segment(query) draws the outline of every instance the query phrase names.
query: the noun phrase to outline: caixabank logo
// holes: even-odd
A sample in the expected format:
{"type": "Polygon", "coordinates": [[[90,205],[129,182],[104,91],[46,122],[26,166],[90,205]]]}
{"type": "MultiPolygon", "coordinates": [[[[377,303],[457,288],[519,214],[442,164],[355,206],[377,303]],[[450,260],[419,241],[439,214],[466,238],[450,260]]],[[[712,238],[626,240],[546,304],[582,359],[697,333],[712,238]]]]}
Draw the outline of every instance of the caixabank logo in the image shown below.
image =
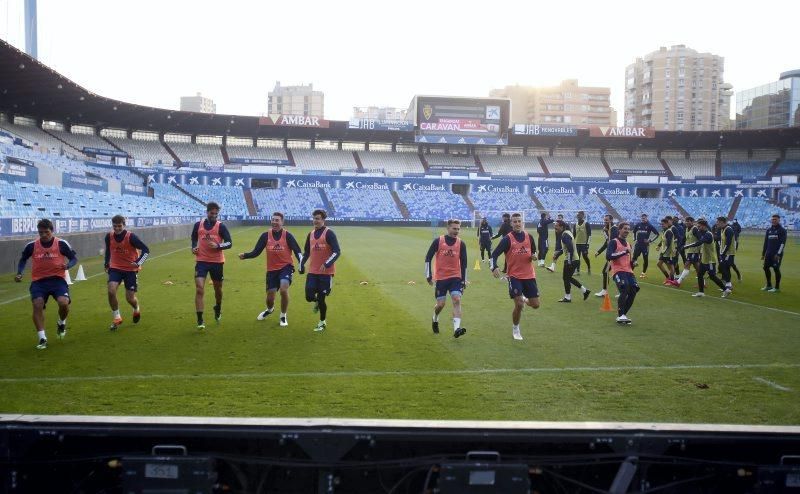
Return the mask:
{"type": "Polygon", "coordinates": [[[345,189],[358,190],[389,190],[389,186],[387,183],[371,182],[373,183],[358,181],[349,181],[345,183],[345,189]]]}
{"type": "Polygon", "coordinates": [[[285,180],[283,184],[285,188],[332,188],[333,184],[329,181],[311,180],[307,181],[302,179],[293,179],[289,180],[285,180]]]}
{"type": "Polygon", "coordinates": [[[402,183],[401,186],[403,191],[445,191],[446,189],[444,184],[424,184],[412,182],[408,182],[406,183],[402,183]]]}

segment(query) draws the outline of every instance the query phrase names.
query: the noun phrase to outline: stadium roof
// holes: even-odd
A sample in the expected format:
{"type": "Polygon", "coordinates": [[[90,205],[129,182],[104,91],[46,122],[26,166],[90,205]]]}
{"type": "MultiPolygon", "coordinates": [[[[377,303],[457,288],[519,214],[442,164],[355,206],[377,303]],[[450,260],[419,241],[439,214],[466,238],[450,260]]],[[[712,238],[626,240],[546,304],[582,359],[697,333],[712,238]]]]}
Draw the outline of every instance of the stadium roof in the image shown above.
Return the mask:
{"type": "MultiPolygon", "coordinates": [[[[413,132],[386,132],[348,129],[348,121],[331,121],[329,128],[274,126],[260,125],[258,116],[209,114],[170,110],[128,103],[101,96],[79,85],[4,41],[0,39],[0,111],[10,114],[74,124],[86,124],[103,128],[108,127],[169,133],[258,137],[414,143],[413,132]]],[[[730,148],[800,147],[800,127],[777,129],[714,132],[657,132],[654,139],[589,137],[587,129],[580,129],[576,137],[509,136],[511,146],[522,146],[588,148],[704,149],[730,148]]]]}

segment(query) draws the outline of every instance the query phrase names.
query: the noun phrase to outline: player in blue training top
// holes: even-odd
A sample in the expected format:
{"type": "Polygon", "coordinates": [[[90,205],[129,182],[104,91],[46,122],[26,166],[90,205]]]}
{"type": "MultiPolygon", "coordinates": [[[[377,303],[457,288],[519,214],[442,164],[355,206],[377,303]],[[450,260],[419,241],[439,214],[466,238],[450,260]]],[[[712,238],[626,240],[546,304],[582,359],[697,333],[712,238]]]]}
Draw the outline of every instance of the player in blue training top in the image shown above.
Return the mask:
{"type": "Polygon", "coordinates": [[[766,285],[760,290],[775,293],[780,292],[780,285],[781,277],[780,266],[784,253],[787,236],[787,230],[780,224],[781,218],[779,214],[773,214],[771,218],[771,224],[765,234],[765,238],[761,258],[764,262],[763,267],[766,278],[766,285]],[[770,268],[775,271],[775,283],[773,287],[770,268]]]}
{"type": "Polygon", "coordinates": [[[481,258],[481,262],[485,262],[484,251],[487,256],[491,257],[493,231],[485,216],[481,221],[477,233],[481,258]]]}
{"type": "Polygon", "coordinates": [[[635,241],[633,258],[633,262],[636,263],[640,255],[643,257],[642,271],[639,278],[646,278],[649,261],[649,245],[656,240],[660,235],[657,229],[649,222],[647,214],[641,214],[641,221],[634,226],[633,232],[635,237],[635,241]]]}
{"type": "Polygon", "coordinates": [[[717,218],[716,225],[719,231],[719,261],[720,271],[727,290],[732,291],[731,272],[730,266],[734,262],[735,248],[735,235],[732,227],[727,224],[727,217],[721,216],[717,218]]]}
{"type": "Polygon", "coordinates": [[[549,249],[549,231],[548,226],[554,222],[548,213],[541,213],[540,221],[537,225],[538,242],[537,244],[539,249],[538,256],[539,259],[538,266],[545,266],[545,258],[549,249]]]}

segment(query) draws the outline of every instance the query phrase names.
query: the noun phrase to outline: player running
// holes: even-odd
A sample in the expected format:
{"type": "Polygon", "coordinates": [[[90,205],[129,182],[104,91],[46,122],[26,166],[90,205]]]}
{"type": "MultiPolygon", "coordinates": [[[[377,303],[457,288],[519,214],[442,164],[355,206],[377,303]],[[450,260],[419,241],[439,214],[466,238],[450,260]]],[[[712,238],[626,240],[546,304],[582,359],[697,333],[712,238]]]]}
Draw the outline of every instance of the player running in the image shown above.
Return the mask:
{"type": "Polygon", "coordinates": [[[325,226],[326,211],[318,209],[312,212],[314,229],[307,236],[301,261],[299,273],[305,274],[305,264],[309,265],[305,288],[305,297],[308,302],[314,302],[313,311],[319,313],[319,322],[313,331],[320,332],[325,330],[327,326],[326,319],[328,306],[326,299],[331,294],[333,286],[333,278],[335,274],[335,263],[341,256],[341,252],[337,237],[333,231],[325,226]]]}
{"type": "Polygon", "coordinates": [[[223,251],[232,248],[232,240],[227,227],[218,220],[220,206],[215,202],[208,202],[207,207],[207,218],[195,224],[191,234],[192,253],[196,256],[195,275],[195,284],[196,290],[195,301],[197,320],[197,328],[202,330],[206,328],[203,315],[206,278],[210,275],[214,289],[216,304],[213,308],[216,322],[220,322],[222,316],[223,282],[224,274],[223,270],[225,259],[223,251]]]}
{"type": "Polygon", "coordinates": [[[632,322],[628,315],[638,292],[640,288],[633,273],[632,251],[631,246],[627,242],[627,237],[630,231],[630,223],[624,222],[618,226],[618,237],[609,240],[606,252],[606,259],[608,263],[612,278],[616,284],[620,295],[618,301],[618,316],[616,320],[618,324],[630,325],[632,322]]]}
{"type": "Polygon", "coordinates": [[[126,300],[133,309],[132,321],[136,325],[140,320],[141,312],[137,296],[138,286],[138,273],[149,256],[149,248],[134,234],[126,229],[126,218],[121,215],[115,215],[112,219],[112,231],[104,236],[105,254],[104,268],[108,275],[107,287],[109,304],[112,312],[112,323],[109,328],[112,331],[116,331],[124,321],[120,313],[117,292],[120,284],[124,283],[126,300]]]}
{"type": "Polygon", "coordinates": [[[525,305],[538,309],[540,305],[539,294],[533,262],[537,260],[536,251],[536,244],[532,236],[524,230],[524,224],[520,213],[514,213],[511,217],[512,232],[501,240],[491,257],[490,269],[495,278],[500,278],[501,275],[497,266],[497,259],[502,252],[508,262],[508,282],[509,296],[513,299],[515,304],[512,314],[512,335],[515,340],[523,340],[519,325],[522,311],[525,305]]]}
{"type": "MultiPolygon", "coordinates": [[[[492,240],[503,237],[512,231],[511,222],[511,215],[508,213],[502,213],[502,222],[498,229],[497,233],[491,237],[492,240]]],[[[507,263],[504,259],[504,265],[502,273],[506,273],[507,269],[507,263]]]]}
{"type": "Polygon", "coordinates": [[[724,284],[716,275],[717,253],[712,232],[710,231],[708,222],[704,219],[697,220],[698,235],[699,240],[693,243],[684,245],[684,249],[688,249],[694,247],[700,247],[700,256],[699,269],[697,273],[698,285],[698,292],[691,295],[694,297],[705,297],[704,288],[705,288],[704,279],[705,273],[723,291],[722,298],[727,298],[731,292],[725,288],[724,284]]]}
{"type": "Polygon", "coordinates": [[[456,339],[466,333],[466,328],[461,327],[462,310],[461,305],[461,299],[466,286],[467,247],[458,236],[460,232],[460,221],[456,219],[449,219],[447,226],[447,234],[434,239],[425,257],[425,271],[428,284],[433,286],[435,280],[435,294],[436,302],[432,319],[432,329],[433,333],[439,334],[439,316],[445,305],[447,296],[449,292],[453,306],[453,335],[456,339]],[[430,266],[435,257],[435,267],[430,266]]]}
{"type": "Polygon", "coordinates": [[[30,291],[33,310],[33,321],[38,338],[37,349],[42,350],[47,348],[47,338],[45,330],[45,317],[44,312],[48,298],[52,296],[58,305],[57,337],[62,340],[66,335],[66,326],[70,305],[70,298],[65,271],[77,264],[77,258],[75,253],[68,242],[53,235],[53,223],[48,219],[42,219],[37,224],[39,238],[27,244],[23,250],[18,266],[15,282],[21,282],[27,259],[32,258],[30,291]]]}
{"type": "MultiPolygon", "coordinates": [[[[604,217],[604,225],[602,231],[604,242],[598,250],[595,255],[597,258],[601,253],[605,253],[609,244],[610,240],[617,238],[619,231],[619,227],[613,224],[613,216],[607,213],[604,217]]],[[[594,294],[598,297],[603,297],[608,294],[608,277],[609,261],[607,260],[604,264],[602,270],[603,283],[601,291],[594,294]]]]}
{"type": "Polygon", "coordinates": [[[686,231],[685,243],[683,249],[686,259],[683,270],[677,280],[679,286],[690,273],[690,267],[694,267],[696,273],[698,273],[700,268],[699,264],[700,260],[700,246],[688,247],[685,246],[689,244],[696,244],[700,238],[700,233],[698,228],[695,224],[695,219],[689,216],[684,219],[686,231]]]}
{"type": "Polygon", "coordinates": [[[548,225],[555,223],[548,213],[541,213],[540,221],[537,225],[538,244],[538,252],[537,256],[539,260],[538,265],[542,267],[545,266],[545,259],[549,249],[549,232],[548,225]]]}
{"type": "Polygon", "coordinates": [[[294,269],[292,258],[292,252],[301,264],[303,257],[299,246],[293,235],[283,228],[284,216],[282,212],[273,212],[271,219],[271,230],[262,233],[252,251],[247,253],[240,253],[238,256],[240,260],[257,258],[265,248],[267,249],[266,260],[266,309],[258,314],[257,320],[265,320],[274,310],[276,292],[280,290],[281,306],[279,324],[282,328],[288,326],[287,314],[289,302],[289,294],[288,290],[292,282],[292,276],[294,269]]]}
{"type": "Polygon", "coordinates": [[[735,236],[733,228],[727,222],[727,217],[721,216],[717,218],[717,225],[719,232],[719,262],[721,277],[725,285],[725,290],[732,291],[731,272],[731,264],[735,262],[735,236]]]}
{"type": "Polygon", "coordinates": [[[677,239],[673,228],[670,223],[670,219],[666,217],[661,220],[662,234],[662,240],[658,243],[659,251],[659,258],[657,266],[665,277],[664,286],[678,286],[677,282],[674,277],[674,265],[677,249],[677,239]]]}
{"type": "Polygon", "coordinates": [[[554,251],[553,262],[564,253],[565,257],[562,278],[564,283],[565,295],[557,302],[566,303],[571,303],[571,284],[580,288],[583,295],[584,302],[589,296],[590,290],[574,278],[573,275],[579,261],[575,257],[575,244],[573,234],[569,230],[566,224],[562,219],[555,222],[555,233],[557,238],[560,238],[561,243],[560,248],[554,251]]]}

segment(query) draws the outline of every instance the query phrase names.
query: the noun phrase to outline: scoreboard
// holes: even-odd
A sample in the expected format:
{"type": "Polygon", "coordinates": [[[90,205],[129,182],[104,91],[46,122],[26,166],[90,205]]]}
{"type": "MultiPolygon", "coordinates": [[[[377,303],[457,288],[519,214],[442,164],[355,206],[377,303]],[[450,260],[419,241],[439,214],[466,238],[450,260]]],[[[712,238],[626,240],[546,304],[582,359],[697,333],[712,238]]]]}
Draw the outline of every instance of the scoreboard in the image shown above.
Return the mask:
{"type": "Polygon", "coordinates": [[[503,139],[509,129],[510,100],[497,98],[468,98],[450,97],[416,96],[414,100],[415,123],[418,130],[418,142],[439,142],[477,144],[498,144],[498,139],[503,139]]]}

